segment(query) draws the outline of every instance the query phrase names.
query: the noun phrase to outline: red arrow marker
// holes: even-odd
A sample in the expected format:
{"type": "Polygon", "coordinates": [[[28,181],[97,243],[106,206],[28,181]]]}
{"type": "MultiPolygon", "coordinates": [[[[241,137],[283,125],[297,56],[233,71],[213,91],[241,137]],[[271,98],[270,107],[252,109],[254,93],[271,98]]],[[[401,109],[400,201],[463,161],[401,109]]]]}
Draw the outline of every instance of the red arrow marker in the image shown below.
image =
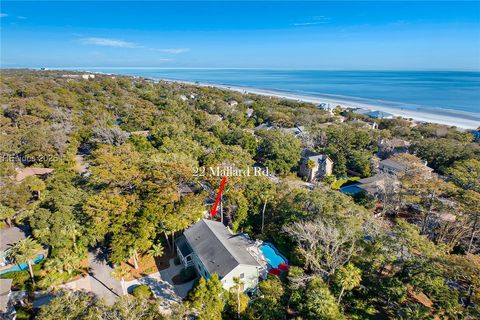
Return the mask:
{"type": "Polygon", "coordinates": [[[221,182],[221,183],[218,194],[217,195],[215,203],[211,210],[211,215],[212,219],[214,218],[217,212],[217,208],[220,201],[223,190],[224,189],[227,178],[228,177],[224,176],[221,182]]]}

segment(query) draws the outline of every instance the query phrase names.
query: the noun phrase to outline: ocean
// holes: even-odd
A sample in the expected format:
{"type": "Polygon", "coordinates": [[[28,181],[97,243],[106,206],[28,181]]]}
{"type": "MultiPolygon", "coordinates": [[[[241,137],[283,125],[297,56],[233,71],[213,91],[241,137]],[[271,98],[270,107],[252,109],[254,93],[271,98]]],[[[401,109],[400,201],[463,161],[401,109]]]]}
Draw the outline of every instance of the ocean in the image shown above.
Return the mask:
{"type": "Polygon", "coordinates": [[[163,69],[157,68],[133,69],[123,69],[96,69],[92,71],[140,76],[156,79],[163,79],[187,81],[218,85],[252,88],[290,94],[322,98],[347,100],[402,109],[420,110],[440,114],[450,115],[455,112],[463,117],[473,116],[472,120],[480,118],[480,72],[440,71],[332,71],[310,70],[274,70],[252,69],[163,69]]]}

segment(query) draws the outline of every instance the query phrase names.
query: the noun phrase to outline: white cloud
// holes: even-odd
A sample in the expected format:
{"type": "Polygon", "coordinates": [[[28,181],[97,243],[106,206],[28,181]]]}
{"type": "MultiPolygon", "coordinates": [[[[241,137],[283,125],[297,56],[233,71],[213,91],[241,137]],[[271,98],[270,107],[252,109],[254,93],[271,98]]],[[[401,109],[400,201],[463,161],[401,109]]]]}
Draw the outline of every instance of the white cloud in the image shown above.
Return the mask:
{"type": "Polygon", "coordinates": [[[84,38],[80,39],[80,43],[84,44],[85,45],[90,45],[103,46],[121,48],[139,48],[143,47],[135,43],[117,39],[104,38],[94,37],[87,37],[89,38],[84,38]]]}
{"type": "Polygon", "coordinates": [[[21,20],[26,19],[28,19],[24,16],[17,16],[17,19],[23,19],[21,20]]]}
{"type": "Polygon", "coordinates": [[[0,18],[6,17],[9,15],[5,13],[0,13],[0,18]]]}
{"type": "Polygon", "coordinates": [[[316,25],[329,23],[330,19],[330,18],[323,16],[315,16],[311,18],[307,20],[309,21],[293,23],[292,25],[295,26],[303,26],[316,25]]]}
{"type": "Polygon", "coordinates": [[[154,49],[155,51],[172,54],[178,54],[188,52],[191,50],[188,48],[168,48],[166,49],[154,49]]]}

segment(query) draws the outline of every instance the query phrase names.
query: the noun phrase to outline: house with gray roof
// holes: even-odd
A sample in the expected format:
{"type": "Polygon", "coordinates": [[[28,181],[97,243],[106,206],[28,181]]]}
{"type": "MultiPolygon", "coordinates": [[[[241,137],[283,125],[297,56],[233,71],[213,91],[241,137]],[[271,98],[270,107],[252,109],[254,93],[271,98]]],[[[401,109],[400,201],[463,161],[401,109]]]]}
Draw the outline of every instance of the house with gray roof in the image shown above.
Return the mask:
{"type": "Polygon", "coordinates": [[[394,117],[394,115],[390,113],[382,111],[374,110],[376,111],[371,111],[366,114],[368,116],[371,118],[378,119],[393,119],[394,117]]]}
{"type": "Polygon", "coordinates": [[[320,181],[324,176],[332,175],[333,166],[333,162],[327,155],[318,153],[308,150],[304,150],[302,156],[301,162],[299,168],[299,176],[305,177],[308,182],[320,181]]]}
{"type": "Polygon", "coordinates": [[[403,172],[405,172],[408,168],[406,164],[390,159],[386,159],[379,162],[379,169],[380,171],[392,174],[397,174],[403,172]]]}
{"type": "Polygon", "coordinates": [[[244,291],[252,290],[256,288],[259,278],[265,271],[259,261],[250,253],[249,249],[255,243],[243,234],[234,234],[220,222],[206,219],[202,219],[186,230],[182,236],[178,237],[175,241],[178,256],[185,268],[192,266],[197,270],[198,274],[208,279],[212,274],[216,273],[221,281],[223,287],[227,290],[235,285],[234,278],[240,278],[244,291]]]}
{"type": "Polygon", "coordinates": [[[13,280],[11,279],[0,279],[0,319],[15,319],[15,310],[10,300],[11,292],[11,288],[13,280]]]}
{"type": "Polygon", "coordinates": [[[12,226],[6,228],[0,229],[0,269],[12,263],[7,257],[7,251],[11,246],[17,242],[26,238],[24,231],[17,227],[12,226]]]}

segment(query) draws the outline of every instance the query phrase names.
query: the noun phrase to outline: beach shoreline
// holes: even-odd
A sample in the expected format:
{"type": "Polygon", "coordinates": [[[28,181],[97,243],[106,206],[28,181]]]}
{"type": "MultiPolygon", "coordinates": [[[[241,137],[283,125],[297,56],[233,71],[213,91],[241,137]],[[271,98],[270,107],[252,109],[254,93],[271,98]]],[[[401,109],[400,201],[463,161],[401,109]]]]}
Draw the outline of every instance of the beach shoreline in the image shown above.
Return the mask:
{"type": "Polygon", "coordinates": [[[145,79],[156,82],[161,81],[172,82],[203,87],[209,87],[238,92],[244,94],[252,94],[289,100],[310,103],[318,105],[324,103],[335,105],[339,105],[344,108],[358,108],[391,113],[396,117],[400,117],[413,120],[419,122],[433,123],[456,127],[460,130],[470,130],[480,128],[480,113],[475,113],[443,108],[435,108],[419,106],[398,102],[388,101],[375,103],[375,100],[344,96],[334,97],[327,97],[304,94],[299,94],[278,90],[265,89],[243,86],[206,82],[202,82],[160,77],[151,77],[133,74],[102,72],[97,70],[93,71],[73,69],[78,72],[86,72],[116,76],[130,76],[145,79]],[[402,103],[409,108],[401,108],[402,103]],[[372,102],[365,102],[361,100],[372,100],[372,102]],[[384,104],[397,105],[391,106],[384,104]]]}
{"type": "Polygon", "coordinates": [[[318,105],[321,103],[328,103],[334,105],[339,105],[343,108],[357,108],[387,112],[392,114],[396,117],[401,117],[407,119],[411,119],[420,122],[434,123],[443,125],[454,126],[462,130],[477,129],[480,125],[480,115],[466,112],[446,109],[442,109],[435,113],[436,110],[430,109],[426,111],[420,109],[402,109],[376,104],[362,102],[340,98],[330,98],[320,97],[290,93],[279,91],[254,88],[249,87],[219,84],[197,82],[173,79],[158,78],[154,78],[149,80],[172,82],[204,87],[209,87],[238,92],[244,94],[254,94],[263,96],[304,102],[318,105]],[[462,117],[453,117],[456,115],[449,115],[449,113],[456,113],[462,117]],[[470,116],[474,119],[469,119],[470,116]]]}

